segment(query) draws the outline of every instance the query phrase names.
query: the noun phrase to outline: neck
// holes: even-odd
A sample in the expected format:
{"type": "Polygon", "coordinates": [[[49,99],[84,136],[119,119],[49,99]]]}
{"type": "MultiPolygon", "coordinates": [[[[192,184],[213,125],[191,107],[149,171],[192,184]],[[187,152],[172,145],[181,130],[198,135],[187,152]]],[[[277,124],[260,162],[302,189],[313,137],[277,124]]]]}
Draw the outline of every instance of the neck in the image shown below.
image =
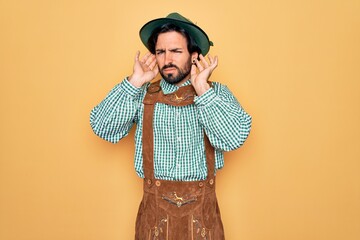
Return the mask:
{"type": "Polygon", "coordinates": [[[180,86],[186,82],[186,81],[190,79],[190,74],[188,75],[175,85],[179,87],[180,87],[180,86]]]}

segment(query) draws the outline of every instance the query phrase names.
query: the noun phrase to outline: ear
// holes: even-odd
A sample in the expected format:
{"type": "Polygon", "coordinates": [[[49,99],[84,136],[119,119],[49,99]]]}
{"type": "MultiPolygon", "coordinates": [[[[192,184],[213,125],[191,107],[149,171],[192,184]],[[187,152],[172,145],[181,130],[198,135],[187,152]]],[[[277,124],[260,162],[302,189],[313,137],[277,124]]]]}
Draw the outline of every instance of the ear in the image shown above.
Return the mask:
{"type": "Polygon", "coordinates": [[[193,52],[191,55],[191,57],[192,63],[195,59],[199,59],[199,54],[197,52],[193,52]]]}

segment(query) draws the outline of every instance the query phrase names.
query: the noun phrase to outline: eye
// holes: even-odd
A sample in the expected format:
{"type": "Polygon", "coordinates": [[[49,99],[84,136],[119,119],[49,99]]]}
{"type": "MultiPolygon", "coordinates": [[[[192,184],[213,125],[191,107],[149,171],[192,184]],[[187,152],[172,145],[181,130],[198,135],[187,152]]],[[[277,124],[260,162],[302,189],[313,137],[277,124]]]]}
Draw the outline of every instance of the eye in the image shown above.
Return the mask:
{"type": "Polygon", "coordinates": [[[164,53],[164,51],[160,50],[158,51],[156,51],[156,55],[159,55],[164,53]]]}

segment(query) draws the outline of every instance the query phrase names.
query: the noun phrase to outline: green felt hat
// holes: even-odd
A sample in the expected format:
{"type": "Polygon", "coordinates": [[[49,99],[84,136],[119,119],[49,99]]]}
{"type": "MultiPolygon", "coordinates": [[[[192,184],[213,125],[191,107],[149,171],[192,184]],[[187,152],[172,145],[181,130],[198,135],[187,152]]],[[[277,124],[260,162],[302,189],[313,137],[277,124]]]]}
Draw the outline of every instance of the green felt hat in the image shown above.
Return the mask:
{"type": "Polygon", "coordinates": [[[199,27],[188,19],[184,17],[178,13],[174,12],[175,13],[170,13],[167,17],[155,19],[147,23],[141,28],[139,33],[141,40],[145,46],[149,49],[148,44],[148,40],[155,29],[167,23],[172,23],[182,28],[191,35],[201,50],[201,54],[205,56],[208,52],[210,48],[213,44],[209,39],[206,33],[199,27]]]}

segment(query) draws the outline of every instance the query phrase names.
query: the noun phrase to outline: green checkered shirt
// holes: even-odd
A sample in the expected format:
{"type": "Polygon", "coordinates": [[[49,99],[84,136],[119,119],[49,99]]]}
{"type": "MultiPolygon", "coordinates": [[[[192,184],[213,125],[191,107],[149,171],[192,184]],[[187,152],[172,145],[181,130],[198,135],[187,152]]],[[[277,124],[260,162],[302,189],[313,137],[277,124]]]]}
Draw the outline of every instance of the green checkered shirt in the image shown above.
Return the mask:
{"type": "MultiPolygon", "coordinates": [[[[181,181],[193,181],[206,179],[207,173],[203,133],[204,129],[215,151],[215,168],[220,170],[224,165],[223,152],[233,150],[240,147],[248,136],[251,126],[251,116],[246,113],[226,86],[219,83],[213,82],[212,87],[202,95],[195,97],[194,104],[182,107],[172,106],[160,103],[155,104],[153,124],[154,138],[154,168],[155,178],[159,179],[181,181]]],[[[144,107],[142,102],[146,92],[147,85],[137,88],[130,84],[126,78],[120,84],[116,85],[102,102],[91,111],[90,124],[95,134],[104,139],[113,143],[117,142],[128,134],[135,122],[137,126],[135,136],[135,169],[138,175],[143,178],[142,135],[142,123],[144,107]]],[[[175,92],[179,87],[162,80],[160,84],[164,94],[175,92]]],[[[189,79],[183,86],[191,84],[189,79]]]]}

